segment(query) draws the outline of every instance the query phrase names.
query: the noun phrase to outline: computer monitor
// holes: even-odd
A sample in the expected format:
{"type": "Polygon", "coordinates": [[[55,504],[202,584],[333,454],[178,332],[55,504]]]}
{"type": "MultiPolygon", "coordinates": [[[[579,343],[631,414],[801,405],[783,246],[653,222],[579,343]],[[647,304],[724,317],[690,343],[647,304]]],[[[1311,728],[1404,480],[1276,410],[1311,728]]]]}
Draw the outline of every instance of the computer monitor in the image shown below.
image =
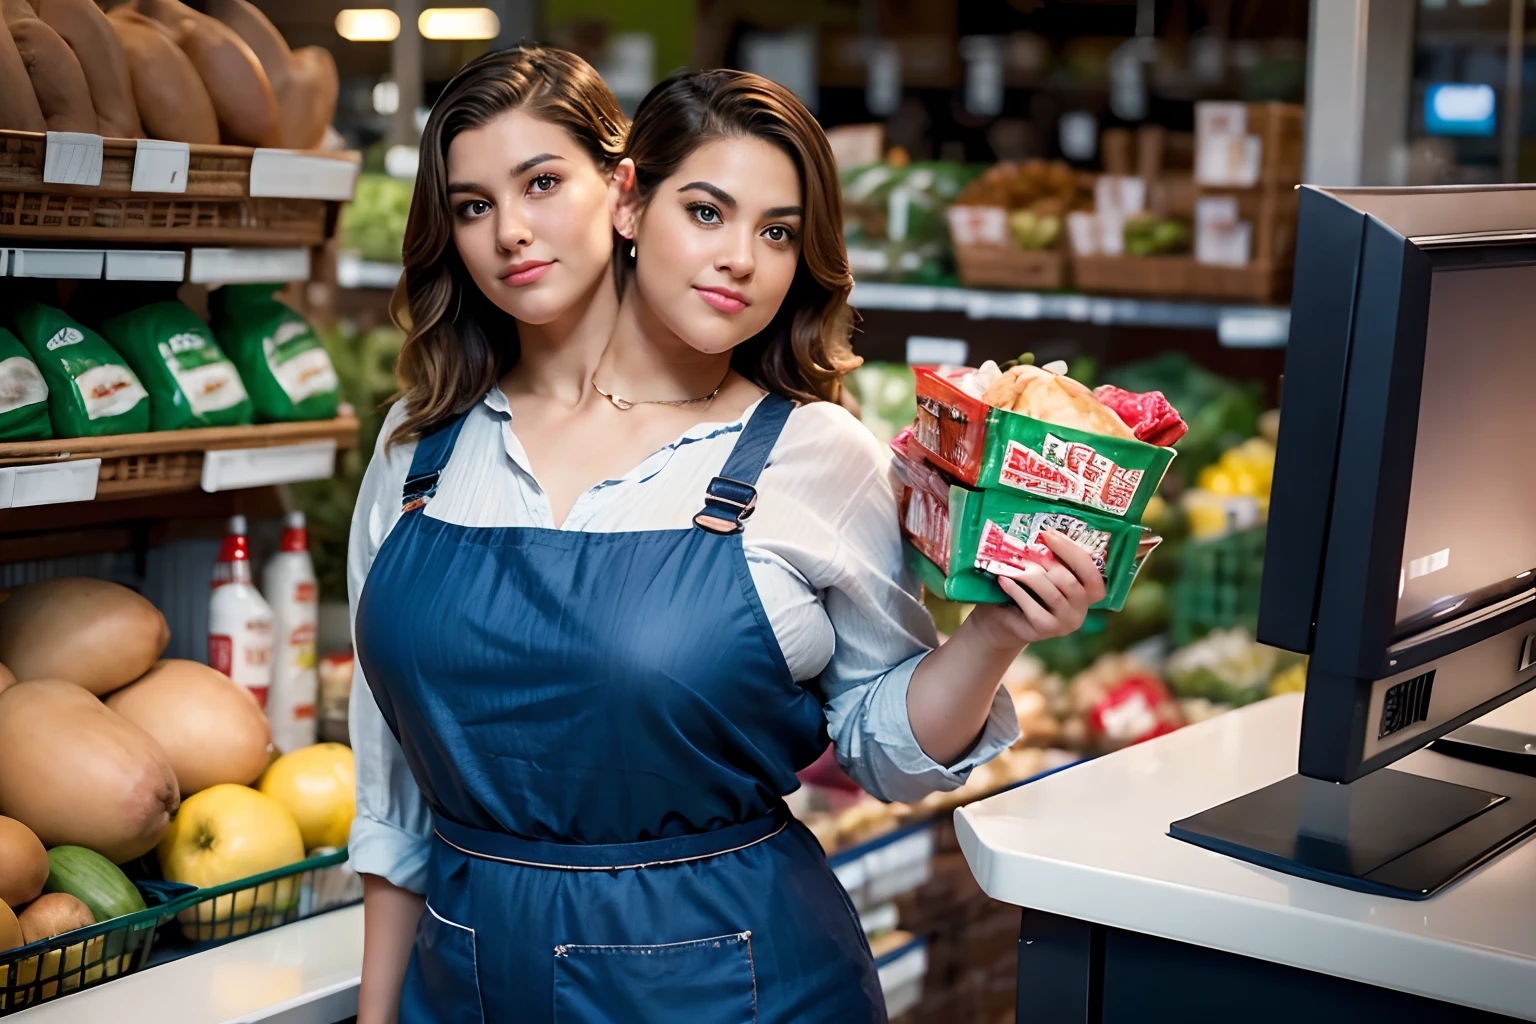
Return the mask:
{"type": "Polygon", "coordinates": [[[1472,786],[1383,769],[1536,686],[1536,236],[1536,187],[1510,185],[1404,189],[1301,189],[1292,316],[1258,631],[1260,641],[1310,655],[1297,777],[1172,826],[1175,837],[1337,884],[1395,895],[1425,896],[1536,827],[1536,791],[1515,773],[1519,744],[1487,730],[1452,735],[1440,747],[1498,766],[1472,786]]]}

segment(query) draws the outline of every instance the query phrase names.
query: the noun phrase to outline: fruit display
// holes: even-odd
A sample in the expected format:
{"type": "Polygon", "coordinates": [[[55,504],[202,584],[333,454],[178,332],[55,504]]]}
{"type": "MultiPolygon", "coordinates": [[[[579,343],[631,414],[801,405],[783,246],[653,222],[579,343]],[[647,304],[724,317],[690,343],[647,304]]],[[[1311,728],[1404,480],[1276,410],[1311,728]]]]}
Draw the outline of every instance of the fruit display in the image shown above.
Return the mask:
{"type": "Polygon", "coordinates": [[[163,614],[139,594],[119,584],[88,578],[61,578],[37,582],[15,590],[0,606],[0,660],[18,680],[65,679],[97,695],[112,692],[139,677],[154,664],[169,642],[169,631],[163,614]]]}
{"type": "Polygon", "coordinates": [[[0,47],[0,128],[39,132],[46,130],[92,133],[115,138],[159,138],[174,141],[310,149],[320,147],[335,110],[339,89],[336,67],[328,51],[316,46],[292,51],[263,14],[244,0],[215,0],[205,13],[174,0],[128,0],[106,13],[89,0],[6,0],[0,47]]]}
{"type": "Polygon", "coordinates": [[[1129,255],[1142,257],[1175,254],[1189,251],[1192,239],[1189,227],[1184,221],[1145,213],[1129,218],[1124,225],[1124,251],[1129,255]]]}
{"type": "Polygon", "coordinates": [[[28,827],[12,818],[0,817],[0,902],[12,907],[22,906],[38,896],[42,891],[49,874],[49,863],[46,847],[28,827]]]}
{"type": "Polygon", "coordinates": [[[50,871],[44,891],[51,894],[66,894],[87,905],[95,921],[104,921],[147,909],[143,897],[121,869],[110,860],[95,851],[80,846],[57,846],[48,852],[50,871]]]}
{"type": "Polygon", "coordinates": [[[353,199],[342,211],[339,226],[340,245],[343,249],[356,252],[362,259],[399,264],[402,257],[402,245],[413,189],[413,182],[375,173],[365,173],[359,176],[353,199]]]}
{"type": "Polygon", "coordinates": [[[1078,173],[1064,162],[1032,159],[1019,162],[1005,161],[992,166],[965,187],[954,201],[957,206],[998,208],[1007,211],[1007,226],[1010,238],[1020,250],[1039,251],[1057,247],[1064,237],[1064,224],[1067,213],[1093,208],[1092,192],[1085,189],[1078,173]]]}
{"type": "Polygon", "coordinates": [[[899,166],[890,162],[840,171],[843,198],[844,232],[854,273],[861,280],[934,284],[948,281],[953,273],[950,237],[946,220],[947,210],[978,170],[972,166],[943,162],[918,162],[899,166]]]}
{"type": "Polygon", "coordinates": [[[1275,464],[1275,446],[1264,437],[1255,437],[1225,451],[1216,462],[1203,468],[1196,478],[1196,486],[1185,493],[1181,500],[1188,518],[1191,537],[1199,539],[1217,537],[1235,528],[1247,528],[1263,522],[1267,517],[1275,464]]]}
{"type": "Polygon", "coordinates": [[[1257,643],[1246,629],[1234,628],[1214,631],[1170,655],[1166,665],[1167,680],[1179,696],[1204,699],[1216,704],[1241,706],[1281,692],[1295,692],[1305,687],[1305,667],[1299,656],[1257,643]]]}

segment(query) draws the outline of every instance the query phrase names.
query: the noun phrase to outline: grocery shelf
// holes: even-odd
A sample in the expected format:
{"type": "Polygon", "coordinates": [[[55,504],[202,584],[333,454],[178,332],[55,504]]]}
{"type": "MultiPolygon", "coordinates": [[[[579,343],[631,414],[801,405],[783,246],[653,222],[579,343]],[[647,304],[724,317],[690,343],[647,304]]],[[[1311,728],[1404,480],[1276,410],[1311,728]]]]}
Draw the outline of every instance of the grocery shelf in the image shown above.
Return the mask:
{"type": "Polygon", "coordinates": [[[200,284],[280,283],[309,281],[311,274],[311,250],[308,246],[288,247],[232,248],[192,247],[188,249],[97,249],[24,246],[0,251],[0,276],[49,279],[178,282],[187,281],[200,284]],[[4,253],[10,253],[8,265],[4,253]]]}
{"type": "Polygon", "coordinates": [[[337,203],[351,199],[361,162],[356,153],[325,153],[106,138],[86,133],[0,131],[0,238],[66,243],[123,242],[135,245],[320,246],[334,227],[337,203]]]}
{"type": "Polygon", "coordinates": [[[1290,313],[1287,307],[1226,305],[1193,301],[1131,299],[1063,293],[982,290],[943,286],[864,282],[855,284],[850,302],[856,309],[907,312],[945,312],[962,314],[973,320],[1057,320],[1119,326],[1212,330],[1224,346],[1256,348],[1283,348],[1288,338],[1290,313]]]}
{"type": "Polygon", "coordinates": [[[333,472],[335,452],[356,447],[359,425],[352,411],[346,410],[332,420],[184,430],[0,444],[0,508],[161,495],[200,489],[209,492],[327,478],[333,472]]]}
{"type": "Polygon", "coordinates": [[[355,1016],[362,958],[363,907],[351,906],[257,934],[27,1009],[8,1019],[21,1024],[162,1024],[169,1019],[181,1024],[331,1024],[355,1016]]]}

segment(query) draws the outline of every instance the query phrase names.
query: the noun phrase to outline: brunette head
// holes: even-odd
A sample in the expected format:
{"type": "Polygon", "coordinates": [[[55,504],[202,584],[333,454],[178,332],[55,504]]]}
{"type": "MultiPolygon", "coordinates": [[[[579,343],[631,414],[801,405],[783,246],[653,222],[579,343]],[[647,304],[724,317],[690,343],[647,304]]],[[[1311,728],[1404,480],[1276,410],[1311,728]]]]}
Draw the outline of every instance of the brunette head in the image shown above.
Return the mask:
{"type": "Polygon", "coordinates": [[[404,274],[390,306],[407,335],[396,370],[407,414],[389,443],[417,439],[479,400],[519,356],[518,324],[548,324],[582,309],[611,269],[613,239],[607,209],[609,182],[622,151],[626,121],[618,102],[593,68],[579,57],[559,49],[518,48],[486,54],[462,68],[435,102],[421,139],[419,167],[403,245],[404,274]]]}
{"type": "Polygon", "coordinates": [[[853,318],[847,302],[852,283],[844,241],[839,181],[830,147],[817,121],[788,89],[759,76],[733,70],[681,73],[658,86],[640,103],[613,187],[615,229],[621,237],[614,256],[625,301],[643,302],[646,312],[692,348],[707,352],[732,351],[732,367],[760,387],[798,401],[838,398],[842,375],[860,363],[848,344],[853,318]]]}

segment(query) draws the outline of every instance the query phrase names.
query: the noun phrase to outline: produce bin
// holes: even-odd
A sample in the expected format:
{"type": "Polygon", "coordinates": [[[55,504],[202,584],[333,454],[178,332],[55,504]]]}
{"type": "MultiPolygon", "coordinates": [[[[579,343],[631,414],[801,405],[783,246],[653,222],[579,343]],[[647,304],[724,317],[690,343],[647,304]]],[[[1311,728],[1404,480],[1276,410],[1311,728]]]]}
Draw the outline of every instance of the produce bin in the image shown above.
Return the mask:
{"type": "Polygon", "coordinates": [[[1058,291],[1067,287],[1067,257],[1062,250],[1023,250],[1016,246],[976,244],[955,246],[955,255],[959,279],[964,286],[975,288],[1000,288],[1018,290],[1058,291]]]}
{"type": "Polygon", "coordinates": [[[197,890],[172,905],[181,938],[194,943],[216,943],[253,934],[361,901],[361,880],[348,866],[346,849],[314,856],[300,862],[242,880],[197,890]]]}
{"type": "Polygon", "coordinates": [[[1265,546],[1265,528],[1261,526],[1235,532],[1210,540],[1190,540],[1183,548],[1179,578],[1173,588],[1171,630],[1174,645],[1183,646],[1217,629],[1241,626],[1251,630],[1257,625],[1265,546]]]}
{"type": "Polygon", "coordinates": [[[921,366],[916,369],[918,407],[913,436],[934,463],[969,485],[1028,495],[1137,523],[1161,482],[1175,451],[1133,439],[1115,438],[1051,424],[992,406],[958,388],[943,371],[921,366]]]}
{"type": "Polygon", "coordinates": [[[179,900],[164,889],[152,884],[138,886],[147,904],[147,909],[38,941],[0,954],[0,1017],[34,1005],[138,971],[148,964],[160,925],[171,920],[179,900]]]}

